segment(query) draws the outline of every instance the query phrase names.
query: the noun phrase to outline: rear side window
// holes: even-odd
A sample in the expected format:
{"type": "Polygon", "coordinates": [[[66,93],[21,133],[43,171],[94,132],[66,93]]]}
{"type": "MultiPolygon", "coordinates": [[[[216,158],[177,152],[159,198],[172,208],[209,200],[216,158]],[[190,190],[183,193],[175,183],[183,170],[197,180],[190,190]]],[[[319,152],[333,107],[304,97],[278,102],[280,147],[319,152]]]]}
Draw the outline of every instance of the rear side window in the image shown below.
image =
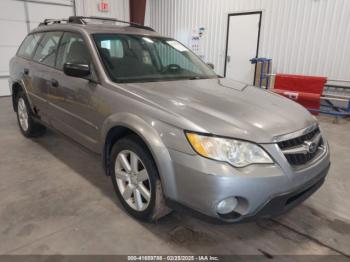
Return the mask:
{"type": "Polygon", "coordinates": [[[62,32],[47,32],[49,33],[45,33],[36,50],[33,60],[49,66],[54,66],[55,62],[56,54],[60,38],[62,34],[62,32]]]}
{"type": "Polygon", "coordinates": [[[41,33],[37,33],[35,34],[31,34],[27,36],[21,45],[18,51],[18,55],[25,58],[30,58],[32,57],[36,47],[37,47],[38,43],[40,39],[43,34],[41,33]]]}

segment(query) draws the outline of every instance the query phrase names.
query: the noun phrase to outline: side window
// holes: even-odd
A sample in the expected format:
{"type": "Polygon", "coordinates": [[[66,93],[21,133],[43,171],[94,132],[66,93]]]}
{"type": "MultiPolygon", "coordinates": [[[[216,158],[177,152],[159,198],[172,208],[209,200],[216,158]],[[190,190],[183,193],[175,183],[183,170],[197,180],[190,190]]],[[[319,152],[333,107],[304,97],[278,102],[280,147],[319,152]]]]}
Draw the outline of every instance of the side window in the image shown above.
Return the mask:
{"type": "Polygon", "coordinates": [[[91,61],[89,52],[87,47],[83,39],[79,34],[75,33],[64,33],[59,47],[56,65],[56,68],[61,69],[63,69],[64,64],[67,63],[77,63],[90,64],[91,61]]]}
{"type": "Polygon", "coordinates": [[[33,59],[34,60],[49,66],[54,66],[55,64],[56,53],[59,41],[62,34],[61,32],[47,32],[49,33],[45,33],[45,34],[40,42],[33,59]]]}
{"type": "Polygon", "coordinates": [[[18,51],[18,55],[25,58],[31,58],[38,43],[42,35],[42,33],[37,33],[35,34],[31,34],[27,36],[21,45],[18,51]]]}

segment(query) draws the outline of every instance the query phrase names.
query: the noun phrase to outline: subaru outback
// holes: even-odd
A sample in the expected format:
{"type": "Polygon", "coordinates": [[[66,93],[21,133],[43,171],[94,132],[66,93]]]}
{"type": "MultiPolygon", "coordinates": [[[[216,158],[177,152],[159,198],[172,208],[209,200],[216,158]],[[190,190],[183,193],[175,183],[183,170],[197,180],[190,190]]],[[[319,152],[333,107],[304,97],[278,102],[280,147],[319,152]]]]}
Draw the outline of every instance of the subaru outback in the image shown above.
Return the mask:
{"type": "Polygon", "coordinates": [[[249,221],[279,215],[299,204],[311,195],[323,184],[330,165],[329,146],[316,120],[307,110],[294,102],[268,91],[218,76],[210,65],[206,64],[186,47],[177,41],[160,35],[148,27],[112,19],[74,16],[66,20],[46,20],[26,36],[17,53],[10,63],[10,87],[12,92],[13,108],[17,115],[20,130],[25,137],[32,137],[44,134],[45,128],[54,129],[100,155],[106,175],[110,176],[117,196],[128,213],[141,220],[154,221],[165,215],[174,209],[189,210],[218,221],[231,222],[249,221]]]}

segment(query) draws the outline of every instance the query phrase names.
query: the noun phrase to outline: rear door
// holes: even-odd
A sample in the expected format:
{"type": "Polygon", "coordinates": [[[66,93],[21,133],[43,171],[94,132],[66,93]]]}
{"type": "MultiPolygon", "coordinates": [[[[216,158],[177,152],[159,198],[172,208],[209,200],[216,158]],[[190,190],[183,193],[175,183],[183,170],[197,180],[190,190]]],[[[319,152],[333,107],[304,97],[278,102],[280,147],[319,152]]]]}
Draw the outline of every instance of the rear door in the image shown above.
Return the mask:
{"type": "Polygon", "coordinates": [[[45,101],[41,98],[40,94],[40,90],[36,89],[33,84],[33,80],[36,74],[35,63],[32,62],[32,58],[41,38],[43,35],[43,33],[35,33],[27,36],[22,43],[17,53],[16,57],[13,58],[10,63],[11,80],[21,82],[27,92],[28,97],[31,102],[31,105],[35,108],[42,109],[45,105],[45,101]]]}
{"type": "Polygon", "coordinates": [[[52,79],[52,74],[56,69],[54,68],[58,45],[63,32],[54,31],[52,32],[46,32],[42,37],[39,43],[35,53],[33,57],[33,61],[30,66],[29,73],[31,77],[31,94],[37,105],[35,109],[43,121],[48,122],[49,120],[49,108],[47,104],[48,100],[49,91],[53,84],[52,79]]]}

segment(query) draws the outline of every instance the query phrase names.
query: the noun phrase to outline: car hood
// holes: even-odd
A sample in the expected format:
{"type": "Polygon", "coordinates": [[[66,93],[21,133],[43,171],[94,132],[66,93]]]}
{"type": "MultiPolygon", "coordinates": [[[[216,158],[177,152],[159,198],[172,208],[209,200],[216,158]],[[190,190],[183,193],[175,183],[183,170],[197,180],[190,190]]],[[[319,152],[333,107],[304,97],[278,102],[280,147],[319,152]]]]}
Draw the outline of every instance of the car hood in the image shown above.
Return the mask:
{"type": "Polygon", "coordinates": [[[169,113],[169,123],[180,128],[230,137],[237,138],[260,143],[269,143],[274,141],[275,137],[293,132],[307,127],[315,123],[315,120],[308,111],[298,104],[288,99],[268,91],[241,83],[233,80],[222,78],[217,79],[193,80],[160,82],[137,83],[123,84],[126,89],[139,97],[149,101],[165,111],[169,113]],[[175,114],[176,121],[171,120],[175,114]]]}

